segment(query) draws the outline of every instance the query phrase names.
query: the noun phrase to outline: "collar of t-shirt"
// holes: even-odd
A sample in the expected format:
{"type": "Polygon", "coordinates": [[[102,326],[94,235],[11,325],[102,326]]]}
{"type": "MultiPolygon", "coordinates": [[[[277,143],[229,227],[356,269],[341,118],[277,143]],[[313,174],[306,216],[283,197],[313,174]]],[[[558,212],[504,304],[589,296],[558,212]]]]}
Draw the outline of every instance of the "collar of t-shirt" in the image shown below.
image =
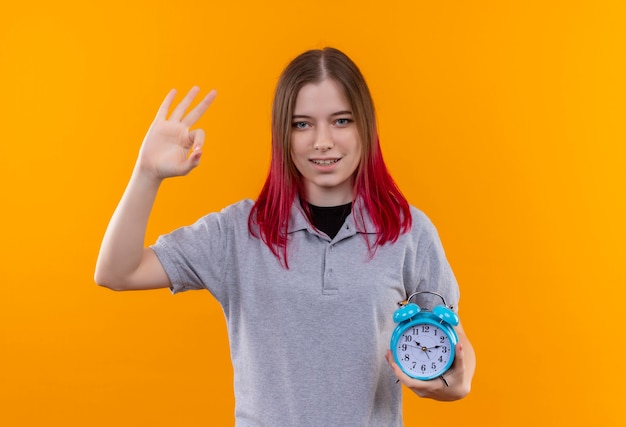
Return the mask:
{"type": "Polygon", "coordinates": [[[332,239],[335,237],[341,228],[349,214],[351,213],[352,203],[350,203],[338,206],[324,207],[316,206],[309,203],[308,205],[310,210],[312,222],[315,228],[325,233],[332,239]]]}

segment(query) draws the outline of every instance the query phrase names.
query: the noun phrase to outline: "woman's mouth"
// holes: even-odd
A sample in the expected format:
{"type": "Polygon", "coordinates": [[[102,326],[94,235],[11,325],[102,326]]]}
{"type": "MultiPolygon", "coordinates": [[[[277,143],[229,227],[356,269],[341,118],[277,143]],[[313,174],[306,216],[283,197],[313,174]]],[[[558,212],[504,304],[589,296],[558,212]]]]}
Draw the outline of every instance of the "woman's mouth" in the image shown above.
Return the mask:
{"type": "Polygon", "coordinates": [[[340,160],[338,159],[311,159],[310,161],[315,164],[321,166],[329,166],[334,164],[338,162],[340,160]]]}

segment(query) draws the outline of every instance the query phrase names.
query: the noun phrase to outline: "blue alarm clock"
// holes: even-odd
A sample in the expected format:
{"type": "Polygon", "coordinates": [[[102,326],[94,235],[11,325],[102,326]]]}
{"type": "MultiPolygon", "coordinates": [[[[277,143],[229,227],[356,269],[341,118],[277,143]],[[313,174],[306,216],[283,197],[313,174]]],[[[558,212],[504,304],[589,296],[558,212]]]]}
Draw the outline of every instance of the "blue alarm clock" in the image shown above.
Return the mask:
{"type": "Polygon", "coordinates": [[[394,312],[394,321],[398,323],[391,337],[390,347],[396,363],[408,376],[421,380],[428,380],[439,377],[451,367],[455,356],[455,347],[458,342],[458,336],[453,328],[459,324],[459,317],[452,309],[447,306],[445,300],[440,294],[429,291],[419,291],[409,296],[406,301],[399,303],[401,307],[394,312]],[[409,302],[411,298],[422,293],[426,293],[436,295],[442,299],[444,305],[438,305],[429,310],[422,309],[416,304],[409,302]]]}

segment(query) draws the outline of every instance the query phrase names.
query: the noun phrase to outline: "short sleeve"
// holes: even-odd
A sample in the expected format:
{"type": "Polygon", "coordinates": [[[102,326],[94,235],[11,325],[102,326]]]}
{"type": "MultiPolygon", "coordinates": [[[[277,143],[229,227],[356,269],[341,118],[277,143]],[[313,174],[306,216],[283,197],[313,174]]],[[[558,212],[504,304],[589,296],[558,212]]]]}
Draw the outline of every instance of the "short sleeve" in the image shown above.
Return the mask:
{"type": "Polygon", "coordinates": [[[417,247],[414,268],[412,279],[415,286],[411,292],[431,292],[436,294],[426,293],[417,295],[410,301],[417,303],[420,307],[430,309],[436,305],[440,305],[444,303],[456,311],[460,295],[458,284],[447,258],[437,230],[430,220],[422,213],[418,211],[413,217],[414,221],[414,230],[417,240],[417,247]]]}
{"type": "Polygon", "coordinates": [[[224,247],[223,241],[225,236],[224,218],[220,218],[220,214],[215,213],[205,216],[192,225],[179,228],[168,234],[160,236],[155,244],[151,246],[162,264],[172,284],[171,289],[173,293],[189,290],[206,289],[213,283],[219,283],[221,279],[224,251],[219,249],[224,247]]]}

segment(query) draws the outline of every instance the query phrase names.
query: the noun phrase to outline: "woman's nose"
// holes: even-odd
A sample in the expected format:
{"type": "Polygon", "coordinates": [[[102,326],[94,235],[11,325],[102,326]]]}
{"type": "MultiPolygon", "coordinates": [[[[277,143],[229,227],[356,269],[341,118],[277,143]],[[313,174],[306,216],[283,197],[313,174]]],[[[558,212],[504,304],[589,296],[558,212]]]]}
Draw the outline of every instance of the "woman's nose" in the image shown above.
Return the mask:
{"type": "Polygon", "coordinates": [[[334,145],[331,135],[329,131],[325,129],[320,129],[317,133],[313,148],[320,151],[326,151],[332,148],[334,145]]]}

